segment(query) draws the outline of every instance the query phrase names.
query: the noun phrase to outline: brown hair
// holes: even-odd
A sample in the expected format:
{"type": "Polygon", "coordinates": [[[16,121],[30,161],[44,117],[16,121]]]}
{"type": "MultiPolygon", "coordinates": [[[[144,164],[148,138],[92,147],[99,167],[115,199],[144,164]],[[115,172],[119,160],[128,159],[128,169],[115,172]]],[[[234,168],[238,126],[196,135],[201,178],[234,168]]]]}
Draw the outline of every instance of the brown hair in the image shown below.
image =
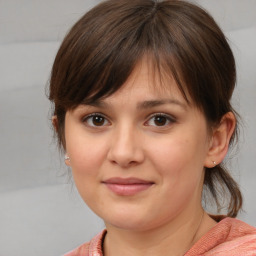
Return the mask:
{"type": "MultiPolygon", "coordinates": [[[[210,15],[201,8],[185,1],[171,0],[164,1],[150,0],[108,0],[96,6],[82,17],[72,28],[65,38],[57,54],[52,70],[49,91],[49,98],[54,104],[54,114],[58,119],[58,143],[65,148],[64,125],[66,111],[74,108],[80,104],[96,100],[110,95],[117,91],[125,82],[138,62],[145,54],[150,55],[158,70],[159,74],[163,69],[174,77],[183,95],[187,99],[185,91],[189,94],[195,104],[201,109],[210,125],[218,124],[224,114],[231,111],[235,113],[230,103],[236,80],[236,71],[234,58],[231,50],[223,33],[210,15]]],[[[242,205],[242,197],[238,185],[220,163],[212,169],[206,168],[204,184],[214,198],[219,210],[220,204],[220,198],[225,191],[229,193],[228,216],[236,216],[242,205]]],[[[231,143],[237,134],[235,131],[231,143]]]]}

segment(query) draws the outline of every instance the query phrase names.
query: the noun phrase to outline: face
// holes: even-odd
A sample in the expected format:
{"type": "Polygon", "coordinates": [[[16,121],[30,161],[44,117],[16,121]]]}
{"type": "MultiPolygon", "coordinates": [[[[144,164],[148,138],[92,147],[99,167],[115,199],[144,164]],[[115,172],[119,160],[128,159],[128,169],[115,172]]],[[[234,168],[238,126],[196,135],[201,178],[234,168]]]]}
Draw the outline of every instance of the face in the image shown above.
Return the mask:
{"type": "Polygon", "coordinates": [[[177,88],[175,81],[169,78],[163,81],[166,86],[161,86],[157,79],[151,79],[148,65],[143,61],[136,68],[130,77],[119,91],[107,98],[88,105],[80,105],[75,109],[66,113],[65,128],[66,151],[71,160],[66,162],[71,167],[75,183],[82,198],[94,212],[104,220],[107,226],[113,226],[125,229],[136,230],[148,230],[169,223],[179,218],[185,218],[193,212],[201,210],[201,195],[205,164],[209,147],[209,137],[207,125],[204,115],[192,104],[188,104],[177,88]]]}

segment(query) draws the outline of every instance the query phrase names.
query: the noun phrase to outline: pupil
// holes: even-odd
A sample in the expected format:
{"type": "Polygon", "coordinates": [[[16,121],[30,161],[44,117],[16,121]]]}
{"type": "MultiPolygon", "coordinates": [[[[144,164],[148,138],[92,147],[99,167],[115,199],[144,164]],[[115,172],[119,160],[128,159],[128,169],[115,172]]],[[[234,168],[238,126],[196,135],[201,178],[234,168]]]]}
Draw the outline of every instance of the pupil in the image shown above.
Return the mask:
{"type": "Polygon", "coordinates": [[[94,116],[93,119],[93,123],[95,126],[99,126],[104,124],[104,118],[99,116],[94,116]]]}
{"type": "Polygon", "coordinates": [[[159,116],[154,118],[156,119],[154,120],[156,125],[158,126],[162,126],[166,124],[166,117],[159,116]]]}

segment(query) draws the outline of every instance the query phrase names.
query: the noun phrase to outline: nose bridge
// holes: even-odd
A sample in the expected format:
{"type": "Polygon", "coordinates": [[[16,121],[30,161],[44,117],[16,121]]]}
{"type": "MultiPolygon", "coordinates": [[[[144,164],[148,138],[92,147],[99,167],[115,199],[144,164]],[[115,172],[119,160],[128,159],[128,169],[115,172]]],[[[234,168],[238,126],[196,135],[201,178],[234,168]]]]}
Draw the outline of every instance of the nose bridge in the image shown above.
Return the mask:
{"type": "Polygon", "coordinates": [[[128,166],[132,164],[140,163],[144,158],[143,153],[142,146],[140,142],[140,135],[138,129],[131,124],[127,124],[125,122],[115,127],[112,138],[111,145],[109,152],[109,160],[110,160],[121,166],[127,167],[128,166]]]}

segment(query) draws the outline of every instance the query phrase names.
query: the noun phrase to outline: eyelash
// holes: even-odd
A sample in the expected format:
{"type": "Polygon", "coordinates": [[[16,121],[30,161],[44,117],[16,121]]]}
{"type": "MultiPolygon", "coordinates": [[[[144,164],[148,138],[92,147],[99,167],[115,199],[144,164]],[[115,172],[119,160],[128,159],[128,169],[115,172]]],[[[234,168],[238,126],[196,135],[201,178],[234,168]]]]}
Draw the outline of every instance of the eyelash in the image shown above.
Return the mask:
{"type": "MultiPolygon", "coordinates": [[[[105,122],[109,119],[107,118],[102,114],[100,113],[93,113],[91,114],[90,114],[84,117],[82,120],[83,123],[87,123],[87,126],[92,127],[101,127],[106,125],[99,125],[101,126],[93,125],[88,124],[88,121],[90,118],[97,117],[103,118],[105,124],[105,122]]],[[[110,124],[109,120],[108,123],[110,124]]]]}
{"type": "Polygon", "coordinates": [[[160,127],[165,127],[173,123],[175,123],[175,121],[176,121],[174,117],[164,113],[156,113],[152,115],[151,115],[148,120],[148,121],[146,121],[145,125],[149,126],[148,124],[151,119],[152,121],[152,119],[157,117],[166,118],[166,120],[168,123],[167,125],[166,123],[163,125],[153,125],[151,126],[160,127]]]}
{"type": "MultiPolygon", "coordinates": [[[[175,122],[176,121],[174,117],[164,113],[155,113],[151,115],[144,124],[146,126],[163,127],[165,127],[175,122]],[[166,118],[167,125],[165,122],[163,125],[151,125],[149,124],[151,120],[156,121],[152,119],[157,117],[166,118]]],[[[87,126],[92,127],[100,127],[111,125],[111,124],[108,120],[108,118],[104,115],[100,113],[93,113],[86,116],[82,119],[82,122],[87,124],[87,126]],[[95,117],[98,117],[103,119],[103,123],[104,124],[96,126],[98,125],[89,124],[88,121],[88,120],[95,117]],[[107,121],[107,125],[106,124],[107,121]]],[[[93,123],[93,120],[92,121],[93,123]]]]}

